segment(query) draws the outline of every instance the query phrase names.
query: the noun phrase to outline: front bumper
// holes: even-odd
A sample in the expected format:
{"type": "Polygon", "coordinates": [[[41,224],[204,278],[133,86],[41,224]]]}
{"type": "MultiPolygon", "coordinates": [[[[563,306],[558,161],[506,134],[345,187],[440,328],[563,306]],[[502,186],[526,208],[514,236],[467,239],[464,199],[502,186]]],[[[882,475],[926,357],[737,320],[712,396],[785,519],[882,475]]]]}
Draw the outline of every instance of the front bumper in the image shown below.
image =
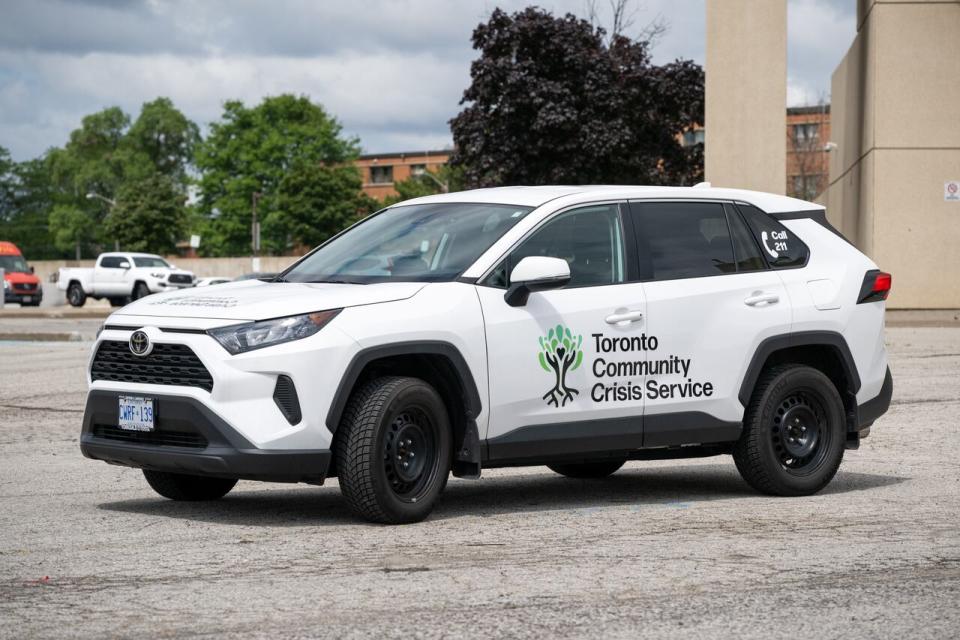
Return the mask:
{"type": "Polygon", "coordinates": [[[116,391],[92,390],[88,396],[84,415],[80,446],[84,456],[114,464],[151,470],[207,476],[281,482],[305,482],[320,485],[327,475],[332,457],[329,449],[295,450],[266,450],[257,448],[222,419],[196,399],[182,396],[151,396],[156,398],[156,430],[147,434],[117,430],[118,412],[118,396],[127,394],[116,391]]]}
{"type": "Polygon", "coordinates": [[[34,291],[25,291],[4,289],[4,303],[15,303],[33,305],[39,305],[43,297],[43,292],[41,288],[34,291]]]}

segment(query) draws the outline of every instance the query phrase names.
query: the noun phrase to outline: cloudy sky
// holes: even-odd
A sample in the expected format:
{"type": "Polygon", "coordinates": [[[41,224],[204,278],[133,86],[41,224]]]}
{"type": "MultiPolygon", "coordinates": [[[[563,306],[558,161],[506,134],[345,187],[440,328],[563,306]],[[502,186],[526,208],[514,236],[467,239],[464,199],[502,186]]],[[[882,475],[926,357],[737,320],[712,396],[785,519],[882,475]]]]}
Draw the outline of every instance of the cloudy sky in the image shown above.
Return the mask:
{"type": "MultiPolygon", "coordinates": [[[[63,143],[85,114],[116,104],[135,116],[141,104],[163,94],[202,127],[219,118],[224,99],[239,99],[252,106],[264,96],[287,92],[306,94],[336,115],[350,134],[359,136],[365,152],[379,152],[449,147],[451,141],[447,121],[458,112],[458,102],[469,80],[471,30],[497,6],[513,11],[532,3],[557,13],[585,14],[585,0],[263,0],[4,0],[0,25],[0,143],[18,160],[26,160],[63,143]]],[[[813,104],[829,93],[830,75],[855,36],[855,0],[789,0],[788,53],[788,104],[813,104]]],[[[653,49],[656,63],[683,57],[704,63],[704,0],[637,0],[636,29],[658,18],[670,27],[653,49]]]]}

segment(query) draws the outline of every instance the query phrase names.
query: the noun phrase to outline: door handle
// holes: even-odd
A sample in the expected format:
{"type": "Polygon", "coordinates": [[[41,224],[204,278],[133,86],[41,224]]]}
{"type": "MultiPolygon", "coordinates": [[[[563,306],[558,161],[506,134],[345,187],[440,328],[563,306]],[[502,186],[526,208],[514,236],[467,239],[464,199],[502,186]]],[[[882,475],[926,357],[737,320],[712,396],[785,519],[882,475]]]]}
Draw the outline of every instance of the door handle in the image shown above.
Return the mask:
{"type": "Polygon", "coordinates": [[[779,302],[779,295],[772,293],[764,293],[759,291],[755,291],[749,296],[744,299],[744,303],[749,306],[758,306],[768,304],[772,305],[779,302]]]}
{"type": "Polygon", "coordinates": [[[608,316],[604,319],[607,323],[613,325],[626,324],[638,321],[643,318],[643,313],[638,311],[628,311],[630,312],[615,313],[608,316]]]}

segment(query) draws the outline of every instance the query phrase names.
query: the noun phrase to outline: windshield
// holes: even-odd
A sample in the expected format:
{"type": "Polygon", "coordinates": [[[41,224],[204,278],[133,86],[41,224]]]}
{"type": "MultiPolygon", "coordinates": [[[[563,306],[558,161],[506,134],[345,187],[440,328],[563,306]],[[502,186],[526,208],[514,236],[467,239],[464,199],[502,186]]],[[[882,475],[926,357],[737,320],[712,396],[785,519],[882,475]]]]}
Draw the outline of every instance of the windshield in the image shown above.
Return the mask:
{"type": "Polygon", "coordinates": [[[158,257],[133,257],[135,267],[169,268],[170,266],[166,261],[158,257]]]}
{"type": "Polygon", "coordinates": [[[5,255],[0,257],[0,269],[2,269],[6,272],[29,272],[28,266],[25,260],[20,256],[15,256],[5,255]]]}
{"type": "Polygon", "coordinates": [[[533,208],[510,205],[443,203],[418,205],[396,206],[374,215],[309,255],[282,276],[288,282],[335,282],[358,283],[401,281],[433,282],[454,280],[489,247],[533,208]]]}

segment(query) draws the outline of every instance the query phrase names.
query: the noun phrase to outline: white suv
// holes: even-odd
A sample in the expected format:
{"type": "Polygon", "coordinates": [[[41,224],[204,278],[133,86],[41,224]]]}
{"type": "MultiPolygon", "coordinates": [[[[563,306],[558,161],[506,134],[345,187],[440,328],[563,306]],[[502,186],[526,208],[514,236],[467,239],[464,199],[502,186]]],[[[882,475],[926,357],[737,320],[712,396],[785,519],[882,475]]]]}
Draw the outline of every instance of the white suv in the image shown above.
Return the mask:
{"type": "Polygon", "coordinates": [[[837,471],[845,449],[855,448],[889,406],[892,388],[883,338],[884,310],[891,278],[829,226],[819,205],[774,195],[724,188],[608,187],[504,187],[420,198],[381,211],[336,236],[270,282],[255,280],[150,296],[110,316],[93,348],[81,449],[90,458],[140,468],[157,493],[175,500],[219,499],[241,479],[319,484],[335,475],[352,511],[370,520],[400,524],[427,517],[449,474],[476,479],[483,468],[544,464],[565,477],[598,478],[614,473],[626,461],[731,454],[745,480],[762,493],[808,496],[824,487],[837,471]]]}

